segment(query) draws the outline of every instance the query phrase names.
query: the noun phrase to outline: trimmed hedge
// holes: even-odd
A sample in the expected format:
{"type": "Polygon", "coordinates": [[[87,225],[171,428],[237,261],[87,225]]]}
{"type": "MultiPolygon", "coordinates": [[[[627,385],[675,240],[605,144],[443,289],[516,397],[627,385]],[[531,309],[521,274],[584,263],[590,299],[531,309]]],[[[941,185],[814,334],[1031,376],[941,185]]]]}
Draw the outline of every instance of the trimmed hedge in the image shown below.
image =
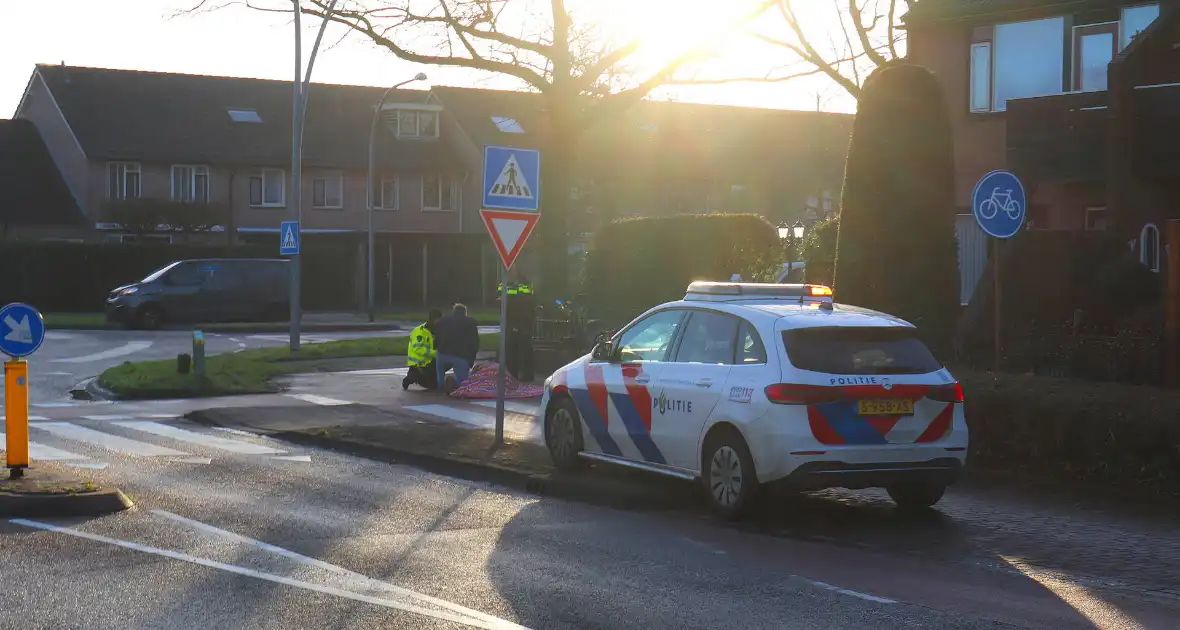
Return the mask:
{"type": "Polygon", "coordinates": [[[801,259],[806,265],[805,270],[806,282],[832,286],[833,279],[839,224],[839,216],[816,223],[805,237],[802,247],[802,254],[801,259]]]}
{"type": "Polygon", "coordinates": [[[1076,482],[1147,491],[1180,497],[1180,412],[1180,392],[1158,388],[1035,376],[968,371],[954,370],[965,391],[965,410],[971,436],[969,466],[1031,479],[1076,482]]]}
{"type": "Polygon", "coordinates": [[[834,278],[835,297],[839,302],[880,310],[902,318],[916,325],[924,339],[939,354],[949,353],[960,306],[958,259],[955,228],[954,161],[951,127],[942,89],[935,75],[923,67],[908,64],[892,64],[876,69],[864,84],[854,122],[843,187],[834,278]]]}
{"type": "Polygon", "coordinates": [[[781,258],[781,245],[774,227],[761,217],[753,214],[683,214],[663,217],[644,217],[615,220],[596,233],[586,258],[584,289],[593,308],[593,315],[611,325],[623,323],[654,305],[682,298],[688,284],[695,280],[727,281],[733,273],[744,273],[764,266],[770,257],[781,258]]]}

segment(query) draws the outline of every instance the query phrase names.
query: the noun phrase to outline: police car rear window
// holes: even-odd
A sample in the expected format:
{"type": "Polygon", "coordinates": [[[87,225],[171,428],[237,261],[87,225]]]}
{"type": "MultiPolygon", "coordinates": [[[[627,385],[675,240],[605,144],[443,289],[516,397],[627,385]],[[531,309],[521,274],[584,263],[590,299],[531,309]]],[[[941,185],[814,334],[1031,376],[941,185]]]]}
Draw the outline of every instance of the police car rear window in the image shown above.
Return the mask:
{"type": "Polygon", "coordinates": [[[942,366],[911,328],[873,327],[819,327],[783,331],[783,341],[791,364],[800,369],[831,374],[923,374],[939,370],[942,366]]]}

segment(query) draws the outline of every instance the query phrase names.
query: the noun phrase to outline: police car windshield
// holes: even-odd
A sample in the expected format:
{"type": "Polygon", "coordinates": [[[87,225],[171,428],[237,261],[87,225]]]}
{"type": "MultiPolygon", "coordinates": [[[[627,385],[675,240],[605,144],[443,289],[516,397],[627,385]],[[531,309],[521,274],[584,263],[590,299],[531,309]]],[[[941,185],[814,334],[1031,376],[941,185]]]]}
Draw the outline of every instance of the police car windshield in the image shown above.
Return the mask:
{"type": "Polygon", "coordinates": [[[918,338],[914,329],[895,327],[818,327],[783,331],[783,340],[790,362],[799,369],[832,374],[925,374],[941,369],[942,365],[918,338]]]}

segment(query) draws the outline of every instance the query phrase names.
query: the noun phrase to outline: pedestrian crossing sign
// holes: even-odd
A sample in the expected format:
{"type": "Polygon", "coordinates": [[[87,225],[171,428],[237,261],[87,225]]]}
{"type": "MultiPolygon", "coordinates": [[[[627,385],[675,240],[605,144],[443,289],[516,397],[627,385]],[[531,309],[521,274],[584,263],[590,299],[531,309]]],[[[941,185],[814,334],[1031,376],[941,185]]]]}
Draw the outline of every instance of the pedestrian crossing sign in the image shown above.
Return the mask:
{"type": "Polygon", "coordinates": [[[540,164],[540,152],[536,150],[509,147],[487,146],[485,150],[484,163],[484,183],[483,208],[490,208],[539,212],[540,164]]]}
{"type": "Polygon", "coordinates": [[[282,221],[280,231],[280,255],[287,256],[300,254],[300,230],[298,221],[282,221]]]}

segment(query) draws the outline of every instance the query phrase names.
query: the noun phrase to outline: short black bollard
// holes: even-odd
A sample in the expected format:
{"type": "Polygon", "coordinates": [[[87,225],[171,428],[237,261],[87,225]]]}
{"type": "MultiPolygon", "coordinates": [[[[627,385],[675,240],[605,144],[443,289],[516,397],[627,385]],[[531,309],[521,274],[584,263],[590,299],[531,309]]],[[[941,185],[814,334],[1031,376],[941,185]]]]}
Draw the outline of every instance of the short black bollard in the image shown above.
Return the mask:
{"type": "Polygon", "coordinates": [[[177,372],[182,375],[190,373],[192,359],[190,355],[186,353],[177,354],[177,372]]]}

